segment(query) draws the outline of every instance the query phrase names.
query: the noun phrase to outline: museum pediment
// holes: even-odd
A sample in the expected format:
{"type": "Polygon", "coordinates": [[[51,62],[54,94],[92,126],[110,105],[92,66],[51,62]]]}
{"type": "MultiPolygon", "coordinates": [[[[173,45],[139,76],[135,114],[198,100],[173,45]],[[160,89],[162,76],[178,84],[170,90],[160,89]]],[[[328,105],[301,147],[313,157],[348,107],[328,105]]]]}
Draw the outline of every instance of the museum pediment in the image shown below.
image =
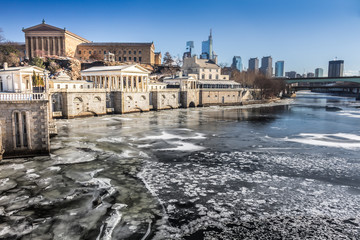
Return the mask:
{"type": "Polygon", "coordinates": [[[24,29],[23,32],[32,32],[37,31],[35,32],[41,31],[45,32],[48,31],[55,32],[53,31],[63,32],[66,30],[59,28],[46,24],[41,24],[28,28],[24,29]]]}

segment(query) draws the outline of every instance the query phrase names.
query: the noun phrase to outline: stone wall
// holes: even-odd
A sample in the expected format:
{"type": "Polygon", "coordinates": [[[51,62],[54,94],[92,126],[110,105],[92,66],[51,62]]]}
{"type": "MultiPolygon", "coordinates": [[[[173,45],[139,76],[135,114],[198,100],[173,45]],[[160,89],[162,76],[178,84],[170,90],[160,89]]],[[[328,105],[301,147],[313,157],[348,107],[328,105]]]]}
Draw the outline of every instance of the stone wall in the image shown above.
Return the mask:
{"type": "Polygon", "coordinates": [[[49,154],[50,149],[49,132],[48,104],[47,100],[31,101],[0,101],[0,116],[2,117],[0,120],[1,135],[3,148],[5,151],[3,157],[11,157],[32,156],[36,155],[49,154]],[[16,122],[15,113],[20,117],[18,124],[16,122]],[[19,127],[18,135],[15,128],[19,127]]]}
{"type": "Polygon", "coordinates": [[[200,97],[200,101],[199,105],[203,106],[220,105],[239,105],[243,103],[243,101],[253,100],[256,99],[256,91],[252,89],[251,90],[241,88],[243,89],[201,89],[199,99],[200,97]]]}
{"type": "Polygon", "coordinates": [[[166,90],[162,90],[152,91],[151,98],[152,96],[152,102],[153,108],[154,110],[171,109],[175,109],[179,107],[180,103],[180,89],[164,89],[166,90]]]}
{"type": "Polygon", "coordinates": [[[68,34],[65,34],[65,42],[64,40],[65,48],[65,56],[74,57],[76,56],[77,50],[78,45],[85,42],[84,40],[77,38],[68,34]]]}
{"type": "Polygon", "coordinates": [[[149,92],[128,92],[130,93],[117,91],[112,93],[112,98],[114,98],[113,102],[114,112],[114,113],[118,113],[123,114],[121,113],[141,112],[148,111],[150,110],[149,101],[149,92]]]}
{"type": "Polygon", "coordinates": [[[186,108],[190,107],[194,107],[199,106],[199,90],[188,89],[187,91],[181,91],[180,96],[181,107],[186,108]]]}
{"type": "Polygon", "coordinates": [[[75,92],[67,91],[61,92],[62,104],[62,114],[64,118],[71,118],[89,116],[97,116],[106,114],[106,90],[82,90],[84,91],[75,92]]]}
{"type": "Polygon", "coordinates": [[[5,126],[5,118],[0,118],[0,160],[4,159],[3,158],[3,152],[4,154],[3,145],[3,140],[4,138],[2,128],[1,126],[5,126]]]}

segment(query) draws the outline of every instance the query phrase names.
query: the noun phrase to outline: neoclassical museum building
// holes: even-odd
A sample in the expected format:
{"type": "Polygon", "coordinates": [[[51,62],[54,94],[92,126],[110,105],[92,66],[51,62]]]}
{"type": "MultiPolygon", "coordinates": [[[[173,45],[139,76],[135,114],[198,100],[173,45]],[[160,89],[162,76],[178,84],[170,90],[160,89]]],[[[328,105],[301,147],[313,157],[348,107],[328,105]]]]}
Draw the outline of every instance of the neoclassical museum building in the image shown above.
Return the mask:
{"type": "Polygon", "coordinates": [[[18,46],[24,48],[25,56],[29,59],[34,57],[53,56],[74,57],[82,61],[88,60],[93,56],[104,59],[107,54],[112,53],[116,61],[123,62],[139,63],[143,64],[156,65],[161,64],[161,52],[155,52],[154,42],[138,43],[106,42],[92,42],[69,31],[65,28],[59,28],[48,24],[47,25],[43,19],[42,23],[28,28],[23,29],[25,36],[25,44],[22,46],[18,46]]]}

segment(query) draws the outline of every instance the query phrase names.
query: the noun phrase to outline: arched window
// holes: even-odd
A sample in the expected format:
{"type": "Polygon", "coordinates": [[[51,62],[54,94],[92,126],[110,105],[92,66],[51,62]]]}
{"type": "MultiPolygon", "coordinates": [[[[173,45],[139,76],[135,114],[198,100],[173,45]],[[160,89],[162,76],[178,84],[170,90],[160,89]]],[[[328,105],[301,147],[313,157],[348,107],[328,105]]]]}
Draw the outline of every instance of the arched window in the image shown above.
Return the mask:
{"type": "Polygon", "coordinates": [[[83,102],[82,98],[80,97],[75,97],[74,99],[74,103],[78,103],[83,102]]]}
{"type": "Polygon", "coordinates": [[[101,101],[101,98],[97,96],[94,98],[96,101],[101,101]]]}
{"type": "Polygon", "coordinates": [[[127,100],[129,101],[133,100],[131,96],[127,96],[127,100]]]}
{"type": "Polygon", "coordinates": [[[146,98],[143,94],[141,97],[141,100],[146,100],[146,98]]]}

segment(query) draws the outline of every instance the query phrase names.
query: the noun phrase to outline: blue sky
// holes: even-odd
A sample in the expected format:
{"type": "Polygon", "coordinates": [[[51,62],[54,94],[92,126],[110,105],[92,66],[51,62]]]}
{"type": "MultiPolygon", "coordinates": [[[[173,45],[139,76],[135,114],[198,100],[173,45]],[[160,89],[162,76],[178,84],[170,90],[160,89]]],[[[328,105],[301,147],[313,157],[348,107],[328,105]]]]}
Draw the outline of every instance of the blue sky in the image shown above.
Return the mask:
{"type": "Polygon", "coordinates": [[[328,62],[336,57],[345,61],[345,72],[358,74],[360,70],[360,0],[197,0],[181,0],[148,1],[150,0],[116,1],[102,0],[74,1],[64,0],[62,1],[6,1],[1,3],[0,26],[3,30],[6,38],[13,41],[24,41],[24,35],[21,29],[41,23],[42,18],[49,24],[69,30],[91,41],[146,42],[154,41],[156,50],[164,53],[168,50],[171,54],[181,56],[185,49],[185,42],[191,40],[195,41],[195,51],[200,55],[201,47],[201,41],[207,39],[211,27],[213,31],[214,50],[219,56],[219,62],[230,63],[234,55],[241,56],[246,68],[250,57],[261,57],[271,55],[274,61],[285,60],[285,71],[295,70],[300,73],[307,72],[313,72],[315,68],[322,67],[326,73],[328,62]]]}

